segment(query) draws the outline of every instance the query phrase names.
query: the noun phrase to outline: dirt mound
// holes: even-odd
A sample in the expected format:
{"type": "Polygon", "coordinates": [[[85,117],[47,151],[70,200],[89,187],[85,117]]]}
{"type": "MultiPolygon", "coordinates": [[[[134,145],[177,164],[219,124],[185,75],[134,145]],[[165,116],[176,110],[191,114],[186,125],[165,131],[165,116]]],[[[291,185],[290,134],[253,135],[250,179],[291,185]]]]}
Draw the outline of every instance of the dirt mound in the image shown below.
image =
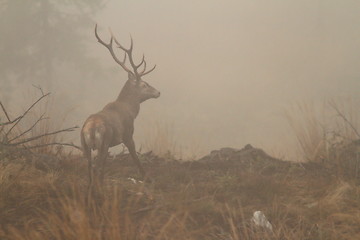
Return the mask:
{"type": "MultiPolygon", "coordinates": [[[[170,172],[183,170],[190,171],[212,171],[233,173],[240,172],[255,172],[262,175],[284,174],[282,175],[290,174],[301,177],[306,175],[315,177],[319,176],[330,177],[332,170],[331,170],[320,163],[308,162],[310,163],[304,163],[285,161],[271,156],[261,149],[248,144],[241,149],[231,148],[222,148],[218,150],[213,150],[207,155],[195,161],[183,161],[168,157],[159,157],[152,152],[148,152],[143,154],[139,154],[139,158],[146,169],[156,175],[160,172],[166,169],[170,172]]],[[[126,167],[131,172],[135,174],[137,170],[129,154],[123,153],[113,157],[108,160],[111,169],[114,169],[126,167]]]]}
{"type": "Polygon", "coordinates": [[[255,171],[260,172],[266,174],[274,173],[276,171],[286,171],[290,168],[293,163],[287,161],[283,161],[275,158],[266,153],[265,151],[259,148],[256,148],[249,144],[241,149],[229,148],[222,148],[219,150],[215,150],[211,152],[211,153],[192,163],[192,168],[205,168],[229,171],[255,171]]]}
{"type": "Polygon", "coordinates": [[[202,162],[223,161],[233,160],[236,159],[242,161],[249,161],[259,159],[273,161],[278,161],[278,160],[272,157],[263,151],[262,149],[256,148],[249,144],[247,144],[244,148],[240,149],[230,148],[221,148],[220,150],[216,150],[212,151],[209,155],[205,156],[198,161],[202,162]]]}
{"type": "Polygon", "coordinates": [[[326,162],[328,165],[331,164],[336,166],[337,168],[345,178],[352,179],[360,180],[360,138],[359,140],[353,141],[347,144],[340,144],[332,148],[330,156],[326,162]]]}

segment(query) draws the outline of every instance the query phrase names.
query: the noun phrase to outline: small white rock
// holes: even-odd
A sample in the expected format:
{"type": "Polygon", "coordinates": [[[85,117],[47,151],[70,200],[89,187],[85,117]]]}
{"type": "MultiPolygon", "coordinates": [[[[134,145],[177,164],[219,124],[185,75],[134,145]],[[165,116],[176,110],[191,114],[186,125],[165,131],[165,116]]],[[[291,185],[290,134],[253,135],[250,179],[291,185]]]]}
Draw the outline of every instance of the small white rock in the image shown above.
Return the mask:
{"type": "Polygon", "coordinates": [[[133,178],[129,177],[128,180],[130,180],[133,184],[137,184],[137,180],[133,178]]]}
{"type": "Polygon", "coordinates": [[[264,227],[272,231],[273,229],[271,224],[266,218],[266,217],[263,212],[259,211],[255,211],[251,220],[257,226],[264,227]]]}

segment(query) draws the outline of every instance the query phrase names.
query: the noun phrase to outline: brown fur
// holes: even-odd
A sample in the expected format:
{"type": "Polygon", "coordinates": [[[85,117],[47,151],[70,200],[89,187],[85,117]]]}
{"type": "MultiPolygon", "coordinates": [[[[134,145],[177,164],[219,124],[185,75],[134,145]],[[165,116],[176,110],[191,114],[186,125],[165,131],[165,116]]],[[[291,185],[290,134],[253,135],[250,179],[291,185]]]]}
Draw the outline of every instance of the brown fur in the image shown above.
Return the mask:
{"type": "Polygon", "coordinates": [[[160,96],[160,93],[154,88],[142,80],[136,81],[130,78],[126,83],[118,97],[115,101],[108,104],[99,112],[89,116],[85,122],[81,131],[81,140],[84,156],[88,159],[89,175],[92,181],[93,170],[93,166],[91,154],[92,150],[97,150],[97,158],[95,164],[95,173],[100,169],[100,178],[102,182],[104,175],[104,168],[109,148],[123,143],[125,144],[138,167],[142,176],[146,175],[137,156],[133,139],[134,125],[134,121],[138,114],[140,109],[140,103],[151,98],[156,98],[160,96]]]}
{"type": "Polygon", "coordinates": [[[108,148],[124,143],[128,149],[130,154],[138,167],[143,178],[145,174],[138,157],[136,153],[135,144],[133,139],[134,125],[134,121],[138,114],[140,109],[140,103],[151,98],[156,98],[160,96],[160,92],[141,79],[141,77],[151,72],[155,69],[156,65],[151,69],[146,72],[146,66],[145,55],[137,66],[134,62],[132,54],[133,46],[133,41],[131,38],[131,45],[129,49],[124,48],[112,35],[109,43],[106,43],[98,36],[96,24],[95,29],[95,35],[99,43],[106,47],[115,61],[128,73],[129,78],[122,89],[118,97],[115,101],[108,104],[99,112],[88,117],[83,126],[81,133],[81,141],[84,156],[88,159],[88,164],[90,183],[92,182],[93,168],[91,153],[92,150],[97,150],[97,158],[95,164],[95,173],[100,167],[100,179],[102,182],[104,175],[104,168],[108,153],[108,148]],[[125,52],[125,57],[122,62],[117,58],[113,50],[113,42],[116,42],[117,46],[125,52]],[[132,71],[125,65],[127,56],[132,68],[132,71]],[[140,67],[143,67],[142,71],[138,71],[140,67]]]}

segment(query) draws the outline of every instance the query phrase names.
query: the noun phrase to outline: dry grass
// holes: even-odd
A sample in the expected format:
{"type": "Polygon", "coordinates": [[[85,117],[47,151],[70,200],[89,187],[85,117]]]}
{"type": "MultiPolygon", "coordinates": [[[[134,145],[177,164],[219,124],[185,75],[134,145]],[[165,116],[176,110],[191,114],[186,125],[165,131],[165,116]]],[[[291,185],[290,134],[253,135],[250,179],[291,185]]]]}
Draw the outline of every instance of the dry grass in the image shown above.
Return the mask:
{"type": "Polygon", "coordinates": [[[178,143],[176,139],[178,138],[178,134],[175,130],[174,124],[168,122],[168,121],[163,120],[161,121],[149,121],[146,126],[142,126],[145,138],[139,139],[139,143],[141,143],[141,151],[146,152],[151,151],[158,156],[163,157],[169,159],[180,159],[188,161],[197,159],[201,156],[206,154],[202,150],[201,143],[195,140],[190,140],[185,143],[178,143]]]}
{"type": "Polygon", "coordinates": [[[153,151],[156,155],[169,158],[178,157],[179,152],[179,148],[176,143],[175,139],[174,127],[170,124],[162,123],[158,122],[154,122],[150,124],[152,128],[147,128],[147,132],[145,142],[144,140],[143,146],[145,151],[153,151]]]}
{"type": "MultiPolygon", "coordinates": [[[[303,150],[310,162],[301,164],[280,161],[270,158],[265,158],[253,151],[247,158],[225,157],[209,161],[184,162],[175,160],[172,153],[177,151],[171,128],[158,125],[153,136],[154,142],[148,148],[154,148],[160,156],[145,154],[140,157],[152,181],[143,183],[133,183],[129,178],[138,178],[137,170],[127,155],[122,153],[117,159],[109,158],[104,186],[89,198],[88,191],[87,163],[81,157],[74,155],[66,155],[52,151],[21,154],[10,160],[0,157],[0,239],[10,240],[51,239],[57,240],[86,239],[176,240],[182,239],[193,240],[276,240],[317,240],[360,239],[360,231],[358,227],[360,221],[360,193],[358,164],[358,145],[353,144],[355,123],[351,127],[341,116],[332,132],[332,136],[337,136],[336,141],[329,137],[329,129],[319,121],[316,108],[311,105],[299,106],[297,114],[288,116],[303,150]],[[273,231],[255,225],[251,220],[254,211],[260,211],[264,213],[273,226],[273,231]],[[352,141],[343,141],[348,138],[352,141]]],[[[344,111],[344,117],[354,122],[356,117],[349,117],[348,112],[344,111]]],[[[41,131],[49,131],[49,126],[40,126],[41,131]]],[[[344,110],[339,104],[335,107],[344,110]]]]}
{"type": "Polygon", "coordinates": [[[326,127],[324,121],[324,115],[319,113],[319,108],[313,104],[315,103],[307,103],[303,102],[305,103],[300,103],[294,106],[289,110],[285,112],[285,116],[290,126],[293,131],[304,157],[308,161],[317,161],[323,159],[326,154],[326,127]]]}
{"type": "Polygon", "coordinates": [[[341,159],[334,159],[335,153],[339,151],[344,147],[359,139],[360,139],[360,135],[357,129],[360,129],[359,108],[359,103],[353,99],[339,100],[333,100],[326,101],[320,106],[310,102],[310,103],[303,102],[292,106],[292,108],[285,112],[285,116],[296,138],[304,160],[307,161],[341,161],[341,159]]]}
{"type": "Polygon", "coordinates": [[[153,181],[149,183],[132,183],[127,177],[137,177],[136,169],[126,156],[110,161],[107,170],[107,176],[104,188],[93,198],[88,198],[87,189],[86,162],[76,156],[62,158],[56,167],[42,168],[35,164],[14,163],[0,164],[0,239],[7,239],[179,239],[237,239],[292,239],[357,239],[360,235],[358,224],[360,220],[360,187],[352,181],[343,180],[333,176],[331,171],[315,164],[303,165],[275,162],[266,167],[258,165],[248,166],[242,162],[202,163],[180,162],[160,159],[153,156],[144,162],[153,181]],[[273,232],[253,225],[251,219],[253,212],[259,210],[263,211],[273,226],[273,232]]]}

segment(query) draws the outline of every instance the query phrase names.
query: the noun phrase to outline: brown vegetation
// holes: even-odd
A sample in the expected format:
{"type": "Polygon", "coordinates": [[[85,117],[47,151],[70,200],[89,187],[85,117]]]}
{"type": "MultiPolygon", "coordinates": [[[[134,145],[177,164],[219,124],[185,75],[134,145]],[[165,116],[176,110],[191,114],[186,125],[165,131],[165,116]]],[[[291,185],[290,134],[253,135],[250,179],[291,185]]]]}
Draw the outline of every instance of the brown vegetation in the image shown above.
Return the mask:
{"type": "MultiPolygon", "coordinates": [[[[343,141],[332,142],[332,138],[320,139],[326,143],[322,148],[309,148],[308,152],[313,158],[301,163],[283,161],[270,156],[262,150],[248,145],[241,149],[223,148],[212,152],[208,155],[196,161],[185,161],[177,160],[170,154],[159,157],[151,152],[138,155],[148,173],[150,181],[142,182],[137,180],[140,176],[128,153],[123,153],[109,157],[105,172],[105,181],[103,187],[92,196],[88,194],[87,162],[78,154],[67,154],[52,148],[45,152],[33,151],[43,145],[55,143],[53,137],[40,144],[34,140],[44,138],[48,132],[38,133],[34,135],[18,126],[8,134],[10,128],[17,120],[12,120],[4,110],[7,120],[1,127],[0,156],[0,239],[10,240],[15,239],[146,239],[213,239],[219,240],[286,239],[290,240],[305,239],[360,239],[360,206],[359,141],[351,140],[351,135],[343,141]],[[254,224],[252,217],[255,211],[262,211],[272,225],[272,230],[254,224]],[[32,140],[22,144],[10,145],[13,138],[22,134],[15,143],[32,140]]],[[[335,106],[340,117],[347,123],[343,129],[356,129],[345,113],[335,106]]],[[[320,126],[314,117],[309,127],[320,126]]],[[[311,137],[298,137],[299,141],[310,141],[311,137]]],[[[337,130],[337,135],[348,136],[337,130]]],[[[312,146],[304,142],[301,146],[312,146]]]]}
{"type": "Polygon", "coordinates": [[[7,163],[2,159],[0,169],[0,238],[6,239],[244,239],[357,239],[360,235],[358,227],[360,219],[360,187],[356,178],[349,179],[343,177],[338,165],[327,165],[316,163],[293,163],[274,159],[261,150],[249,145],[240,150],[227,148],[216,151],[198,161],[185,162],[160,158],[150,153],[143,154],[139,157],[153,180],[145,183],[136,181],[138,174],[128,154],[123,153],[110,159],[106,171],[106,179],[102,192],[92,199],[87,199],[87,168],[84,159],[74,156],[57,158],[56,164],[51,157],[39,159],[35,157],[26,163],[30,155],[7,163]],[[254,225],[251,220],[253,212],[259,210],[263,211],[273,226],[273,232],[254,225]]]}

